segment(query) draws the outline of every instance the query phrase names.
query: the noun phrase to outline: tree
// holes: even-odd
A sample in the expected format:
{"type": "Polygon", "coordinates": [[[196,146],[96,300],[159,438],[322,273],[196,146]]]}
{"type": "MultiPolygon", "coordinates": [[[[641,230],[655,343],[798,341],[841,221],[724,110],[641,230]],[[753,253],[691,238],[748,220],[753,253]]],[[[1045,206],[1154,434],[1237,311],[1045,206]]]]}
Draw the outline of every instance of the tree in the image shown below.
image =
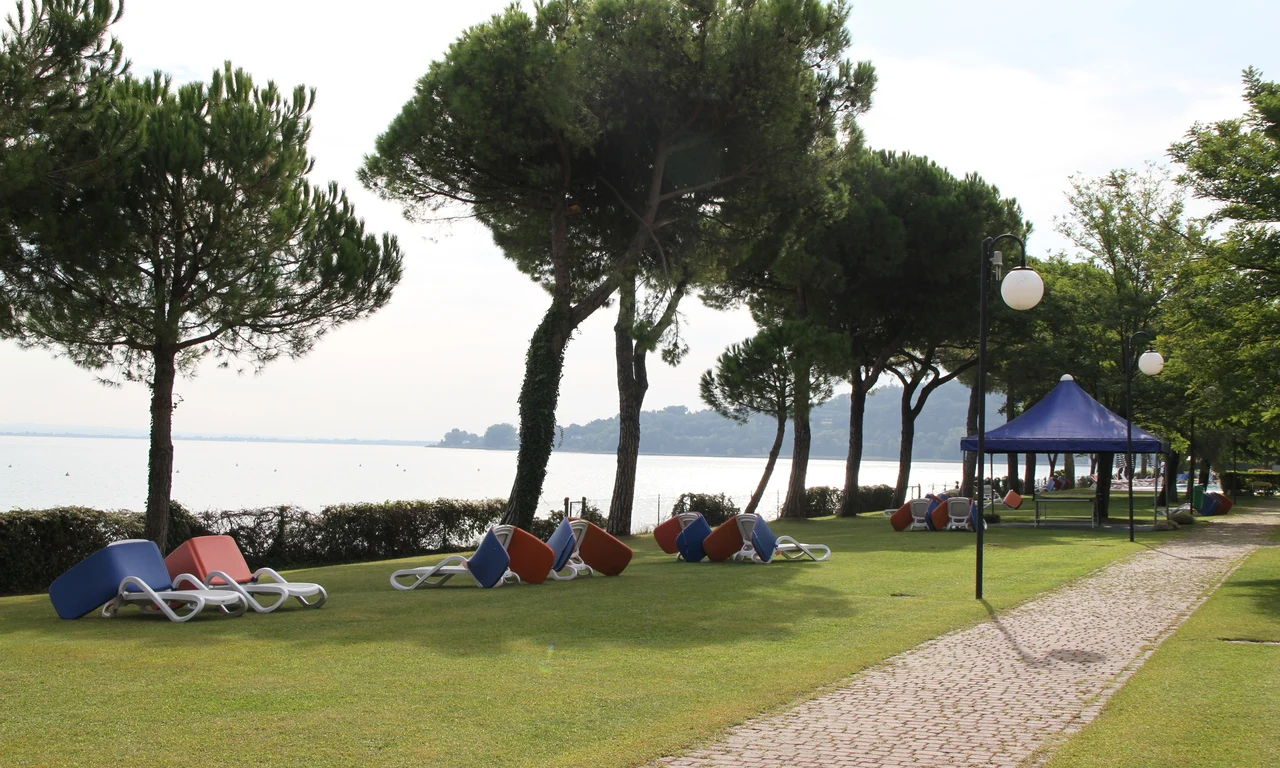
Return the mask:
{"type": "MultiPolygon", "coordinates": [[[[16,268],[20,262],[42,256],[32,243],[36,223],[51,216],[52,196],[75,200],[69,189],[90,190],[101,181],[98,163],[99,147],[83,140],[89,124],[101,113],[109,85],[128,68],[117,40],[107,37],[107,29],[119,18],[122,7],[106,0],[34,0],[18,3],[0,40],[0,273],[16,268]]],[[[0,278],[0,333],[13,331],[12,294],[20,287],[0,278]]]]}
{"type": "Polygon", "coordinates": [[[228,65],[207,84],[193,83],[175,89],[159,72],[149,80],[122,79],[110,92],[113,109],[94,125],[94,136],[111,135],[118,127],[111,114],[135,110],[141,117],[135,149],[110,160],[114,185],[99,190],[91,203],[68,207],[69,219],[47,225],[34,241],[42,256],[4,270],[4,281],[19,288],[14,310],[19,343],[61,349],[74,363],[90,369],[112,368],[126,380],[147,382],[152,393],[146,536],[164,543],[172,478],[174,386],[177,373],[193,373],[199,361],[212,354],[225,365],[238,358],[258,369],[280,356],[304,355],[325,332],[342,323],[364,317],[385,304],[401,275],[401,253],[393,237],[368,235],[344,195],[333,185],[317,191],[305,179],[314,164],[306,152],[314,94],[299,86],[288,99],[272,84],[256,88],[249,75],[228,65]]]}
{"type": "Polygon", "coordinates": [[[518,448],[519,442],[519,435],[515,426],[508,423],[490,425],[486,431],[482,439],[483,448],[494,450],[500,449],[507,450],[518,448]]]}
{"type": "Polygon", "coordinates": [[[555,434],[555,413],[566,345],[575,329],[635,274],[647,275],[699,222],[760,220],[758,201],[778,178],[796,174],[797,162],[815,142],[834,133],[842,116],[866,99],[872,77],[869,65],[856,67],[841,58],[848,41],[846,4],[804,0],[717,3],[691,0],[564,0],[538,4],[532,16],[515,7],[466,32],[419,82],[416,94],[381,137],[360,174],[365,184],[385,197],[402,202],[410,215],[436,212],[453,203],[464,207],[488,228],[507,257],[551,294],[551,305],[531,339],[520,397],[520,452],[504,522],[528,527],[536,511],[555,434]]]}
{"type": "MultiPolygon", "coordinates": [[[[793,353],[789,346],[788,331],[784,326],[766,326],[754,337],[730,347],[718,358],[716,368],[704,372],[700,380],[700,392],[703,402],[721,416],[743,425],[747,424],[752,413],[773,416],[777,427],[761,479],[743,513],[754,513],[768,484],[783,442],[787,420],[793,410],[796,391],[794,376],[793,353]]],[[[808,390],[817,405],[832,397],[834,379],[819,372],[810,379],[808,390]]]]}

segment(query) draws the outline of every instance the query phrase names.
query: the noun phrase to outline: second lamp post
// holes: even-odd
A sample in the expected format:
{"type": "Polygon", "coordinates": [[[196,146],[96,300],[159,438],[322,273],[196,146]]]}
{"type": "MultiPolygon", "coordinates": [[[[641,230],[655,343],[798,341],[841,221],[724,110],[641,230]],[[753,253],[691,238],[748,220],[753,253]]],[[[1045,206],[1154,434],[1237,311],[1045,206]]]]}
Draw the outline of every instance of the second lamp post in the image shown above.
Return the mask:
{"type": "MultiPolygon", "coordinates": [[[[1124,373],[1126,389],[1126,471],[1128,475],[1128,497],[1129,541],[1134,542],[1134,513],[1133,490],[1134,461],[1132,442],[1132,382],[1134,375],[1133,366],[1134,362],[1133,349],[1136,339],[1141,336],[1150,341],[1153,335],[1146,331],[1137,331],[1127,338],[1124,347],[1124,373]]],[[[1146,351],[1137,359],[1137,366],[1145,375],[1158,375],[1163,369],[1164,361],[1161,355],[1154,351],[1146,351]]]]}

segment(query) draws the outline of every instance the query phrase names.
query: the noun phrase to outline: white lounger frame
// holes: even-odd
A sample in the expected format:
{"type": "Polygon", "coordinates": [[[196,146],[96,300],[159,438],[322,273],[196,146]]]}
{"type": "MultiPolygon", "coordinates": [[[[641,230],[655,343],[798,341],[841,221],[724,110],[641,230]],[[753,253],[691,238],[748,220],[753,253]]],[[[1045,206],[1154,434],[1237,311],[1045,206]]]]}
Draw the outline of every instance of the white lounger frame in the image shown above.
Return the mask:
{"type": "Polygon", "coordinates": [[[575,539],[575,544],[573,552],[562,570],[570,571],[568,575],[562,575],[555,571],[551,571],[549,575],[553,580],[568,581],[580,577],[590,577],[594,575],[594,570],[581,559],[580,554],[581,545],[590,527],[585,520],[576,519],[568,521],[575,539]]]}
{"type": "Polygon", "coordinates": [[[914,499],[909,502],[909,507],[912,518],[912,524],[906,529],[909,531],[920,529],[928,530],[928,525],[926,521],[929,514],[928,507],[929,503],[929,499],[914,499]]]}
{"type": "MultiPolygon", "coordinates": [[[[444,584],[455,575],[471,575],[477,586],[483,586],[471,573],[467,565],[469,558],[462,555],[451,555],[434,565],[395,571],[390,578],[391,585],[397,589],[406,591],[416,589],[423,586],[430,587],[438,587],[444,584]],[[413,578],[412,582],[408,584],[400,583],[400,578],[413,578]]],[[[508,569],[498,583],[494,584],[494,588],[509,584],[518,584],[522,582],[517,575],[508,569]]],[[[503,527],[499,526],[495,528],[495,534],[505,549],[509,541],[510,532],[498,533],[497,528],[503,527]]]]}
{"type": "Polygon", "coordinates": [[[946,530],[971,530],[970,519],[972,500],[965,497],[948,498],[946,502],[947,506],[948,520],[946,530]]]}
{"type": "Polygon", "coordinates": [[[242,584],[237,582],[224,572],[215,570],[208,573],[204,584],[205,588],[233,591],[241,595],[256,613],[269,613],[280,607],[290,598],[296,598],[304,607],[319,608],[327,601],[327,592],[319,584],[299,582],[289,582],[273,569],[264,567],[253,573],[251,582],[242,584]],[[260,603],[253,595],[274,595],[278,598],[266,606],[260,603]],[[273,582],[257,582],[262,575],[271,578],[273,582]],[[316,596],[320,598],[309,603],[305,598],[316,596]],[[223,584],[213,585],[214,578],[222,580],[223,584]]]}
{"type": "Polygon", "coordinates": [[[172,582],[175,589],[155,591],[141,578],[129,576],[120,583],[116,597],[103,606],[102,615],[108,618],[115,617],[120,607],[126,604],[138,604],[145,614],[162,614],[174,622],[186,622],[201,612],[206,605],[217,606],[223,613],[233,616],[243,615],[248,607],[248,603],[242,595],[234,591],[218,589],[208,589],[192,574],[181,574],[172,582]],[[180,614],[170,606],[171,601],[185,604],[188,610],[180,614]],[[176,589],[185,581],[195,585],[195,589],[176,589]],[[128,586],[135,586],[142,591],[137,592],[127,591],[128,586]]]}
{"type": "MultiPolygon", "coordinates": [[[[798,560],[806,557],[816,562],[827,561],[832,553],[827,545],[800,543],[790,536],[777,536],[775,555],[780,555],[788,560],[798,560]],[[821,550],[821,555],[814,554],[821,550]]],[[[758,514],[743,514],[738,516],[737,523],[743,539],[743,547],[731,557],[735,562],[744,562],[765,563],[755,551],[752,536],[758,514]]]]}

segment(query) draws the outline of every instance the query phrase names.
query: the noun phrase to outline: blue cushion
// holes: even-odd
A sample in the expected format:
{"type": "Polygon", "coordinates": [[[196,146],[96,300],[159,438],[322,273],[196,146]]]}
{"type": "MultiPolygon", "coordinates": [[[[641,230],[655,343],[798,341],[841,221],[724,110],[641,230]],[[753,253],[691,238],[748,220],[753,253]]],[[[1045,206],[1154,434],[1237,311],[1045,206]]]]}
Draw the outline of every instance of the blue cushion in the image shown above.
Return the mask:
{"type": "Polygon", "coordinates": [[[1212,494],[1206,493],[1203,497],[1201,506],[1198,513],[1202,516],[1210,516],[1218,514],[1220,503],[1218,499],[1212,494]]]}
{"type": "MultiPolygon", "coordinates": [[[[128,541],[105,547],[92,554],[60,576],[49,586],[50,599],[58,615],[64,619],[80,618],[115,597],[122,580],[129,576],[137,577],[156,591],[172,589],[169,575],[157,545],[151,541],[128,541]]],[[[130,586],[129,591],[140,591],[136,586],[130,586]]]]}
{"type": "Polygon", "coordinates": [[[501,581],[507,570],[510,560],[506,551],[491,528],[486,534],[479,547],[468,561],[468,568],[479,584],[483,587],[493,587],[501,581]]]}
{"type": "Polygon", "coordinates": [[[978,505],[975,499],[971,504],[969,519],[969,524],[972,530],[977,531],[977,527],[980,523],[981,517],[978,505]]]}
{"type": "Polygon", "coordinates": [[[757,555],[765,562],[770,562],[777,549],[777,537],[761,516],[757,516],[752,532],[752,545],[757,555]]]}
{"type": "Polygon", "coordinates": [[[703,541],[711,534],[712,530],[704,517],[700,516],[683,529],[677,537],[676,542],[680,553],[687,562],[698,562],[705,558],[705,552],[702,545],[703,541]]]}
{"type": "Polygon", "coordinates": [[[927,509],[925,520],[926,530],[935,531],[938,529],[934,525],[932,513],[936,510],[938,506],[946,502],[948,495],[944,493],[938,495],[935,499],[931,501],[927,509]]]}
{"type": "Polygon", "coordinates": [[[557,572],[563,569],[572,555],[576,545],[576,540],[568,519],[563,519],[547,541],[548,545],[556,556],[551,571],[557,572]]]}

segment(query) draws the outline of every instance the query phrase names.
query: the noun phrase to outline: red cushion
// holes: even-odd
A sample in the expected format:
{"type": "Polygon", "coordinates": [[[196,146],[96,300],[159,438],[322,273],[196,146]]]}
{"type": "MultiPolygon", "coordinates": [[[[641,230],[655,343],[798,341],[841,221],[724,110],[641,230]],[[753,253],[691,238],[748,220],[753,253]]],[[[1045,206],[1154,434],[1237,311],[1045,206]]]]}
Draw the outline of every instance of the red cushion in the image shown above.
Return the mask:
{"type": "Polygon", "coordinates": [[[522,581],[533,584],[539,584],[547,579],[555,559],[554,551],[545,543],[529,532],[518,528],[513,528],[506,550],[510,560],[508,568],[519,576],[522,581]]]}
{"type": "Polygon", "coordinates": [[[1005,496],[1003,500],[1005,506],[1011,509],[1018,509],[1022,502],[1022,496],[1017,493],[1016,491],[1010,490],[1005,496]]]}
{"type": "MultiPolygon", "coordinates": [[[[165,559],[165,564],[171,578],[183,573],[190,573],[203,582],[211,571],[222,571],[237,582],[246,583],[252,579],[252,574],[234,539],[225,535],[197,537],[190,539],[171,552],[165,559]]],[[[226,584],[220,579],[214,579],[213,585],[226,584]]]]}
{"type": "Polygon", "coordinates": [[[633,556],[633,550],[604,530],[587,521],[587,529],[583,536],[579,551],[579,555],[584,563],[599,573],[612,576],[618,575],[626,568],[633,556]]]}
{"type": "Polygon", "coordinates": [[[891,524],[895,531],[904,531],[912,524],[912,518],[910,510],[910,502],[908,501],[897,510],[890,518],[891,524]]]}
{"type": "Polygon", "coordinates": [[[743,540],[738,523],[738,516],[736,515],[727,520],[715,529],[702,543],[703,548],[709,560],[715,562],[727,560],[735,553],[742,549],[743,540]]]}
{"type": "Polygon", "coordinates": [[[949,523],[948,504],[945,499],[930,513],[932,519],[933,529],[939,531],[944,531],[949,523]]]}
{"type": "Polygon", "coordinates": [[[668,554],[674,554],[679,551],[676,542],[676,538],[683,529],[677,516],[672,517],[656,526],[653,532],[654,537],[662,551],[668,554]]]}

